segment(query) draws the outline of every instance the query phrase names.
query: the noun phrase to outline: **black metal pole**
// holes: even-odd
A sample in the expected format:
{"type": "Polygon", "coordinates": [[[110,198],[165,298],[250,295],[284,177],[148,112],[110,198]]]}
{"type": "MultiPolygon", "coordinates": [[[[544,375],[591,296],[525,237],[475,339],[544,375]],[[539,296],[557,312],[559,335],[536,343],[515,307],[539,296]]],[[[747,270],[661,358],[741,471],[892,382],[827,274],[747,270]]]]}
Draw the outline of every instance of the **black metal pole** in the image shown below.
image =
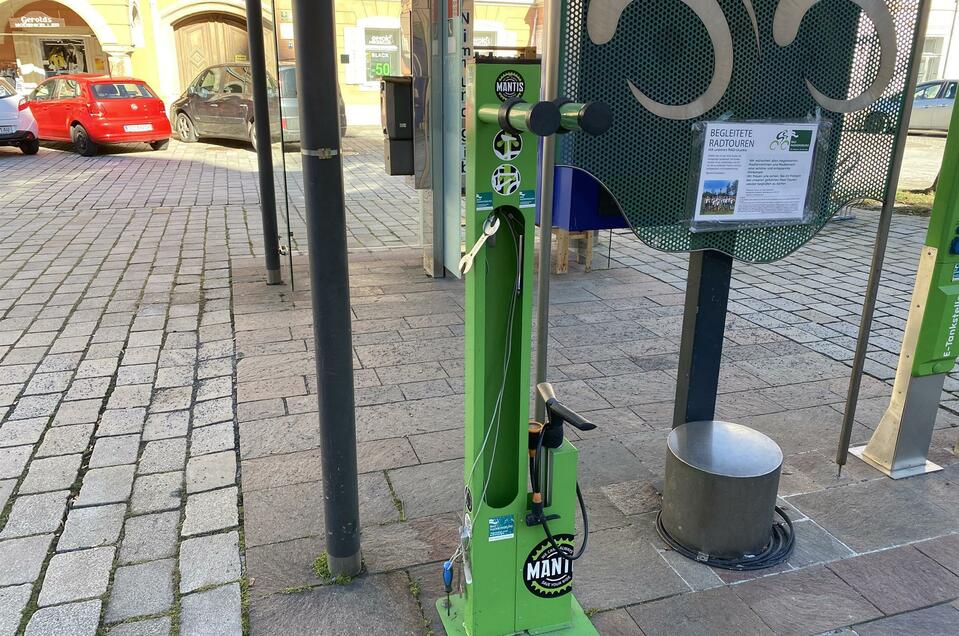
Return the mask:
{"type": "Polygon", "coordinates": [[[327,551],[332,575],[357,575],[361,569],[350,301],[344,189],[340,145],[336,79],[337,75],[333,0],[293,0],[294,33],[299,63],[296,67],[300,119],[301,147],[315,342],[327,551]]]}
{"type": "Polygon", "coordinates": [[[278,284],[282,283],[276,211],[275,190],[272,159],[270,115],[267,87],[266,69],[261,0],[246,0],[247,28],[253,89],[254,111],[253,125],[255,134],[259,181],[260,202],[267,277],[267,284],[278,284]]]}
{"type": "Polygon", "coordinates": [[[690,253],[685,301],[685,305],[674,414],[673,429],[689,421],[714,420],[732,267],[732,257],[714,250],[703,250],[690,253]]]}

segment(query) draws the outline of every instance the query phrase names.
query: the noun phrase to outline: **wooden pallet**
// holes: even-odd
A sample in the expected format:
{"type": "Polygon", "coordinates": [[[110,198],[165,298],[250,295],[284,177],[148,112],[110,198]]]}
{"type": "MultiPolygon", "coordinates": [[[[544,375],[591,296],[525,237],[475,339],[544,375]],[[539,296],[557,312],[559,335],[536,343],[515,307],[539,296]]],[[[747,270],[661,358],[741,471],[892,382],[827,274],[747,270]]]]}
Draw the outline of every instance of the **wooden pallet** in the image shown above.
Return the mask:
{"type": "Polygon", "coordinates": [[[563,274],[568,272],[569,252],[571,241],[579,241],[576,251],[576,263],[585,262],[585,271],[591,271],[593,255],[594,231],[583,231],[571,232],[561,228],[553,228],[552,233],[556,240],[556,245],[553,254],[553,274],[563,274]]]}

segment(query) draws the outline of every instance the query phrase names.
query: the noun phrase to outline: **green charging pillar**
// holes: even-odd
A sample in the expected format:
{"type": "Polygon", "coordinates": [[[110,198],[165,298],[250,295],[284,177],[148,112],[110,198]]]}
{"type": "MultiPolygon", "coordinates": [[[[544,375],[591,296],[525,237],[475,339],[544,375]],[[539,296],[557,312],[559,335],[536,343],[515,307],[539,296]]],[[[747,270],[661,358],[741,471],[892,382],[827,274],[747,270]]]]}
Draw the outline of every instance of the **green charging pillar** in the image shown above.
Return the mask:
{"type": "MultiPolygon", "coordinates": [[[[565,130],[604,131],[609,125],[609,109],[603,105],[538,102],[540,71],[538,60],[481,57],[467,62],[467,115],[466,242],[469,252],[460,265],[466,276],[465,380],[466,384],[464,506],[459,548],[445,568],[449,590],[457,582],[455,592],[436,605],[448,635],[493,636],[532,634],[592,635],[597,633],[573,596],[573,553],[577,496],[576,477],[577,449],[562,437],[563,422],[587,428],[592,426],[553,400],[552,428],[529,422],[531,334],[538,138],[565,130]],[[534,480],[544,486],[530,488],[534,480]]],[[[542,385],[540,391],[549,394],[549,385],[542,385]]]]}
{"type": "Polygon", "coordinates": [[[941,470],[940,466],[928,461],[927,457],[946,375],[954,368],[959,351],[959,108],[953,112],[942,164],[939,183],[922,251],[890,404],[867,445],[849,449],[856,456],[894,479],[941,470]]]}

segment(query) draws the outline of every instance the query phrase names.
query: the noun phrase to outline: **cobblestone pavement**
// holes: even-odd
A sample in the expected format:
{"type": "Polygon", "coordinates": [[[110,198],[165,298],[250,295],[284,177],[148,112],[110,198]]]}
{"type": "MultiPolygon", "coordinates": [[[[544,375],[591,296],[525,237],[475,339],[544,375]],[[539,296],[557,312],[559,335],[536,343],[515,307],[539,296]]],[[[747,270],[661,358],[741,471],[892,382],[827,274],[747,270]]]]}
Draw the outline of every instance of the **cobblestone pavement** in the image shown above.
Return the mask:
{"type": "MultiPolygon", "coordinates": [[[[252,152],[235,146],[174,144],[168,154],[123,147],[118,154],[86,159],[49,147],[32,159],[0,149],[0,210],[0,634],[239,634],[400,634],[441,633],[431,607],[441,590],[439,563],[452,552],[462,473],[462,283],[423,278],[415,250],[378,248],[417,241],[408,234],[365,224],[356,202],[375,217],[378,197],[391,197],[396,226],[415,232],[414,197],[402,182],[381,177],[376,138],[358,136],[346,170],[351,206],[353,313],[364,556],[368,573],[349,586],[326,586],[310,567],[324,547],[309,296],[304,256],[295,251],[297,289],[263,286],[252,152]],[[367,232],[385,237],[380,245],[361,242],[367,232]]],[[[859,634],[953,633],[959,594],[959,462],[950,450],[956,439],[959,383],[949,378],[930,458],[948,467],[941,473],[892,483],[853,459],[838,481],[832,460],[875,216],[861,212],[855,220],[831,223],[810,245],[778,264],[736,266],[718,414],[766,432],[782,446],[786,462],[780,493],[797,521],[799,547],[788,564],[757,578],[711,570],[667,552],[653,530],[677,359],[685,257],[653,252],[628,235],[613,237],[611,270],[599,255],[593,272],[557,277],[552,291],[550,377],[571,407],[588,412],[601,428],[577,440],[592,529],[589,554],[577,569],[577,595],[603,634],[812,634],[852,625],[859,634]]],[[[866,440],[886,404],[925,220],[896,217],[854,442],[866,440]]]]}

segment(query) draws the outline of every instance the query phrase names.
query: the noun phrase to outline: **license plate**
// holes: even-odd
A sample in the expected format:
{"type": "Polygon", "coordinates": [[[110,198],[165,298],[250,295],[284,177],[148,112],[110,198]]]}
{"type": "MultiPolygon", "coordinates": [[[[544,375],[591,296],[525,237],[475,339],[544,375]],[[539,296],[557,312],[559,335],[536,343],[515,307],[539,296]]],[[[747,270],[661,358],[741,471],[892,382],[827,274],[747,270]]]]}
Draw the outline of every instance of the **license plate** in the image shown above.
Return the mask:
{"type": "Polygon", "coordinates": [[[124,128],[125,132],[146,132],[154,130],[152,124],[136,124],[134,125],[125,125],[124,128]]]}
{"type": "Polygon", "coordinates": [[[0,135],[12,134],[16,132],[16,126],[0,126],[0,135]]]}

